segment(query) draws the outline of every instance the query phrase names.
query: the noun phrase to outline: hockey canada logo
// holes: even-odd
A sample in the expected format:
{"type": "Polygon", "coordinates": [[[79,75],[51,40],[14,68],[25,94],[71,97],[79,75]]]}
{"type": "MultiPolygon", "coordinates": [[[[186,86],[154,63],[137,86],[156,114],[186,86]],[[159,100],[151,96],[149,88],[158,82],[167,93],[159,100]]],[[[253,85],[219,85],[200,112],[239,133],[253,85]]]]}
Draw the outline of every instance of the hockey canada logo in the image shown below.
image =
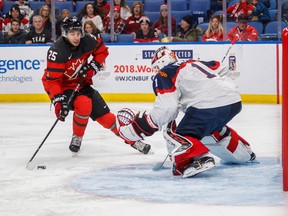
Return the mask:
{"type": "Polygon", "coordinates": [[[78,74],[82,67],[84,63],[84,60],[78,59],[74,62],[73,61],[70,67],[69,67],[65,73],[66,76],[70,78],[68,79],[73,79],[77,78],[79,74],[78,74]]]}

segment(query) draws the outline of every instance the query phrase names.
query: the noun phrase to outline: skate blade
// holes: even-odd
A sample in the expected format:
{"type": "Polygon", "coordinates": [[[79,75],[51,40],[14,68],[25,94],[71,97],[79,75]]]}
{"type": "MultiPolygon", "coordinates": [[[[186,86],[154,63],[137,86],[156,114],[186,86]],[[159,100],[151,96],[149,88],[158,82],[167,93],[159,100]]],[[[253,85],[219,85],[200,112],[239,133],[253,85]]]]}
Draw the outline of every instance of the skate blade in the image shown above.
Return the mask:
{"type": "Polygon", "coordinates": [[[185,170],[182,176],[182,178],[188,178],[196,175],[200,173],[210,169],[216,166],[215,165],[213,162],[208,162],[204,164],[203,164],[201,169],[198,169],[198,170],[193,167],[191,167],[185,170]]]}

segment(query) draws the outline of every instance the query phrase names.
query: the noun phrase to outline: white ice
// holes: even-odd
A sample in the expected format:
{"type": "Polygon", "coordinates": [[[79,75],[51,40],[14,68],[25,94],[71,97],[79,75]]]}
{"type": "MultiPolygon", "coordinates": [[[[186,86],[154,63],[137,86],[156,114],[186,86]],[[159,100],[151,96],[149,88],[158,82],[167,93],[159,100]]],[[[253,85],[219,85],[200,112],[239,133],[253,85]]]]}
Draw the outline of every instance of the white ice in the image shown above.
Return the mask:
{"type": "MultiPolygon", "coordinates": [[[[165,163],[166,168],[157,172],[151,170],[156,163],[163,161],[167,153],[164,141],[160,131],[145,141],[151,143],[154,154],[142,155],[95,122],[90,121],[82,145],[81,151],[78,157],[72,158],[68,147],[71,137],[71,112],[65,122],[58,123],[32,162],[35,167],[32,171],[28,171],[25,167],[55,121],[54,113],[50,110],[49,103],[5,103],[0,105],[0,216],[7,216],[25,215],[34,216],[58,215],[137,216],[171,216],[177,215],[226,216],[253,216],[257,215],[266,216],[288,216],[288,193],[282,192],[281,141],[281,105],[250,105],[244,104],[242,112],[232,120],[230,124],[237,132],[250,142],[259,162],[258,164],[237,166],[229,166],[220,164],[218,159],[216,167],[193,178],[183,179],[171,176],[170,161],[165,163]],[[40,165],[46,165],[46,170],[36,169],[40,165]]],[[[142,111],[151,109],[152,103],[108,103],[114,113],[121,108],[126,107],[142,111]]]]}

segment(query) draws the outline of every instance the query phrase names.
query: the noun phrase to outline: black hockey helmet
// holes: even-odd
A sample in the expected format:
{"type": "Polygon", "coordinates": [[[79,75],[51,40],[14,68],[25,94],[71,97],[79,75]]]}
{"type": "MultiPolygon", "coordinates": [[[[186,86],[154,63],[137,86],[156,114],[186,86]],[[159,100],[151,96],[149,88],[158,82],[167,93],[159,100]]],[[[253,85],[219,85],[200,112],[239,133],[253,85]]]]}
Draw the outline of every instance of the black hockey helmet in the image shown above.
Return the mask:
{"type": "Polygon", "coordinates": [[[81,33],[81,37],[85,36],[82,24],[76,17],[67,17],[62,21],[61,28],[62,36],[66,37],[67,34],[69,30],[79,30],[81,33]]]}

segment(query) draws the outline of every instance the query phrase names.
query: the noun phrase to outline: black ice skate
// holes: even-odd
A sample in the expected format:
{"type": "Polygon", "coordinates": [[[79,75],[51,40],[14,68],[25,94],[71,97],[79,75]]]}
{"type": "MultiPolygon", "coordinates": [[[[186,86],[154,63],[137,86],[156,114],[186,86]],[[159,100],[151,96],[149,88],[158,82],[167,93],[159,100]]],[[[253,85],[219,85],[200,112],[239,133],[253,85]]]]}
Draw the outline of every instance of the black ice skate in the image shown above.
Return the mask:
{"type": "Polygon", "coordinates": [[[182,177],[185,178],[191,177],[202,172],[212,168],[215,166],[215,161],[213,157],[207,156],[203,156],[200,158],[195,160],[190,164],[187,165],[184,169],[184,171],[182,177]]]}
{"type": "Polygon", "coordinates": [[[81,137],[74,135],[73,135],[69,148],[73,153],[77,154],[79,152],[81,145],[82,141],[82,137],[81,137]]]}
{"type": "Polygon", "coordinates": [[[151,148],[152,147],[148,144],[144,143],[143,142],[139,140],[140,141],[136,141],[133,145],[130,146],[132,147],[140,152],[144,154],[148,154],[151,148]]]}
{"type": "Polygon", "coordinates": [[[249,161],[247,162],[255,162],[256,161],[255,158],[256,160],[256,155],[253,151],[250,155],[251,155],[251,157],[249,161]]]}

